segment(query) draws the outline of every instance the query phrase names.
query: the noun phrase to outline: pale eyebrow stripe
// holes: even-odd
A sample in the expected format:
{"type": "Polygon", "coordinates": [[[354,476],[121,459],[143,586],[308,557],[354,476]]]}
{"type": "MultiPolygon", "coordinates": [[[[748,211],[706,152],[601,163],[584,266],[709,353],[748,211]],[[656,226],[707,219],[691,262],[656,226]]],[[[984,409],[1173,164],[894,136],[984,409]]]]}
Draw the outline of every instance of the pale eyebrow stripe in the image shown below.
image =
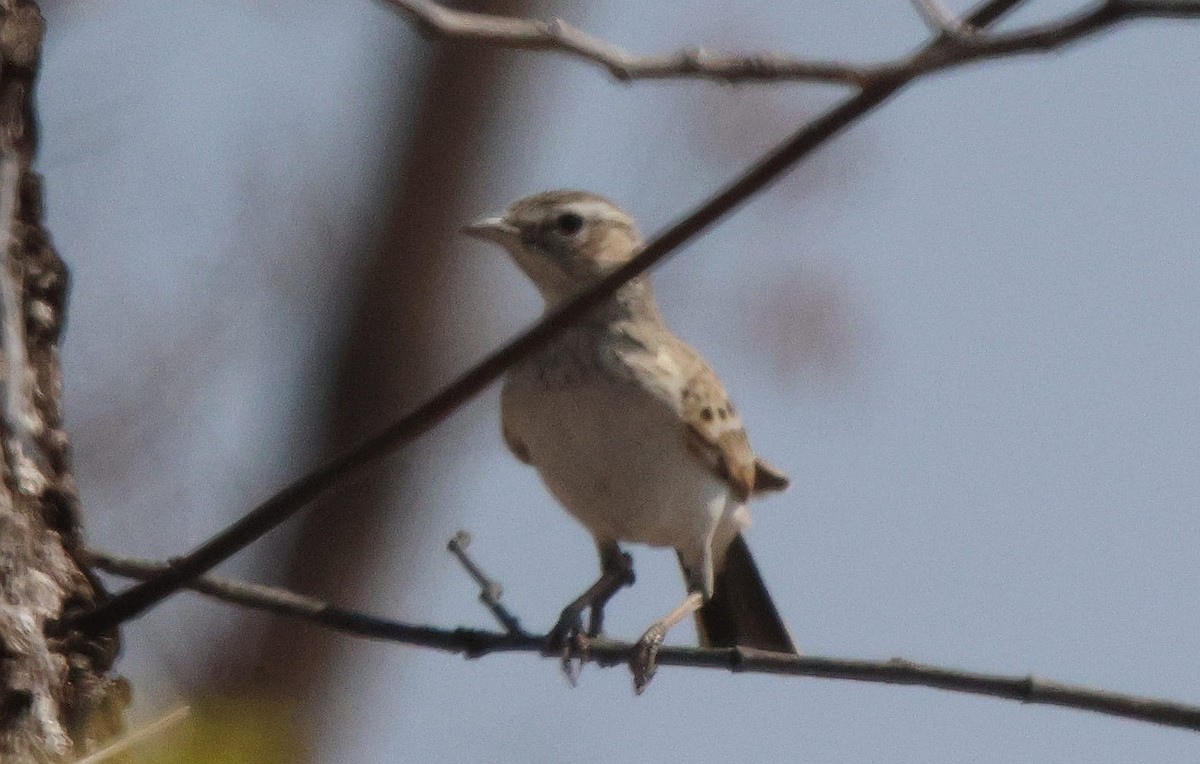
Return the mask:
{"type": "Polygon", "coordinates": [[[582,201],[564,205],[565,209],[576,213],[587,219],[603,219],[621,223],[632,226],[633,222],[629,216],[609,203],[597,201],[582,201]]]}

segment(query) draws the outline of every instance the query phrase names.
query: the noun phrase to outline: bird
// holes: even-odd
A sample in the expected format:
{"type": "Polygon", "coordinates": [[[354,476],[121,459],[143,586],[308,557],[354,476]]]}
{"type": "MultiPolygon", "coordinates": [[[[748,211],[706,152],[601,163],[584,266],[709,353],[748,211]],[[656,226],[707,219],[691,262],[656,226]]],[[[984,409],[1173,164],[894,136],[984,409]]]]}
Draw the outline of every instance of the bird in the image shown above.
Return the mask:
{"type": "MultiPolygon", "coordinates": [[[[549,637],[550,646],[564,649],[564,669],[570,665],[569,652],[602,633],[603,609],[616,590],[633,583],[632,558],[619,546],[625,542],[675,549],[687,592],[681,603],[649,627],[635,645],[629,663],[639,695],[655,673],[657,653],[671,626],[694,615],[701,647],[747,647],[793,654],[798,652],[751,556],[744,534],[751,520],[746,504],[753,495],[786,489],[788,477],[753,453],[742,419],[710,364],[669,329],[656,302],[648,274],[624,283],[614,294],[506,372],[501,393],[502,436],[515,458],[534,467],[551,494],[594,538],[602,566],[600,579],[564,609],[549,637]],[[591,619],[586,633],[582,625],[582,613],[590,608],[591,619]]],[[[502,215],[481,219],[463,228],[465,234],[500,245],[540,292],[549,313],[632,259],[645,246],[632,217],[607,198],[582,190],[553,190],[526,197],[512,203],[502,215]]]]}

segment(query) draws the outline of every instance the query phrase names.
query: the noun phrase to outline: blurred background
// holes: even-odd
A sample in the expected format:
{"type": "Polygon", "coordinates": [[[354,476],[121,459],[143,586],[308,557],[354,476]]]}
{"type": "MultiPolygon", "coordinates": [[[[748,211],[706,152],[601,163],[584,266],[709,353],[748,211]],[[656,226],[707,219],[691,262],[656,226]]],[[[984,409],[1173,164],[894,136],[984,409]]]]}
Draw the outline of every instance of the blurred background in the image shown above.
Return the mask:
{"type": "MultiPolygon", "coordinates": [[[[1196,25],[1144,22],[1052,55],[973,66],[914,85],[659,269],[659,297],[673,326],[711,359],[734,394],[760,453],[792,474],[792,491],[758,503],[750,542],[800,646],[810,654],[918,660],[1200,702],[1200,522],[1199,164],[1196,25]]],[[[727,86],[690,81],[618,85],[597,69],[560,57],[428,41],[375,0],[164,3],[153,0],[45,0],[48,27],[39,96],[50,231],[75,277],[65,351],[67,409],[90,543],[118,553],[161,559],[187,550],[335,450],[368,436],[539,316],[538,296],[500,252],[455,233],[461,224],[538,189],[581,186],[620,201],[652,235],[842,93],[817,85],[727,86]]],[[[354,640],[182,594],[126,627],[121,671],[134,685],[133,727],[189,702],[193,718],[147,749],[147,761],[769,761],[1195,761],[1196,735],[1071,711],[909,688],[664,668],[645,697],[633,698],[628,671],[587,668],[573,691],[550,660],[505,654],[473,662],[413,648],[354,640]]],[[[591,541],[501,444],[494,387],[433,432],[221,568],[222,573],[277,584],[414,623],[491,626],[472,585],[443,547],[460,527],[473,532],[475,558],[504,584],[505,601],[531,629],[544,630],[596,571],[591,541]]],[[[524,2],[474,2],[481,11],[566,19],[631,51],[653,53],[694,45],[862,61],[902,54],[928,34],[907,2],[524,2]]],[[[681,583],[670,551],[634,549],[639,582],[612,604],[606,626],[629,639],[679,599],[681,583]]],[[[1073,6],[1044,0],[1013,21],[1049,18],[1073,6]]]]}

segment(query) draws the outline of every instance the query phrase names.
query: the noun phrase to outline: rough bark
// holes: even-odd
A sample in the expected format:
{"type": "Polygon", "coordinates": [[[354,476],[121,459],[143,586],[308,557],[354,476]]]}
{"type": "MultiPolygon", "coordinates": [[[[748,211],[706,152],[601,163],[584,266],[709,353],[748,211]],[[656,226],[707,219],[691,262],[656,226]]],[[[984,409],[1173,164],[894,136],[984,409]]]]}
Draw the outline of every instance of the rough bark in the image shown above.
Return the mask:
{"type": "Polygon", "coordinates": [[[59,340],[65,319],[67,272],[42,223],[41,179],[31,168],[36,149],[36,123],[33,108],[33,90],[44,24],[37,5],[25,0],[0,0],[0,238],[0,456],[0,722],[0,762],[58,761],[84,753],[119,730],[122,711],[129,701],[126,683],[108,674],[118,649],[116,632],[101,635],[59,634],[55,624],[66,609],[91,606],[104,593],[81,562],[78,502],[69,462],[69,443],[62,421],[59,340]]]}

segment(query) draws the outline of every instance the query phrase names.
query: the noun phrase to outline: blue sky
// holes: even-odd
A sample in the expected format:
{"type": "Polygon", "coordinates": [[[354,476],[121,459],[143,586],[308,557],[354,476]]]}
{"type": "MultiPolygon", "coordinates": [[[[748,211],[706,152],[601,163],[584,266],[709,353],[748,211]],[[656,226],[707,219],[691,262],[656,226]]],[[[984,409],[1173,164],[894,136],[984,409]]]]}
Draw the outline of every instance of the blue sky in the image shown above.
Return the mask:
{"type": "MultiPolygon", "coordinates": [[[[1058,679],[1197,703],[1200,433],[1200,225],[1196,26],[1178,22],[1131,25],[1056,55],[975,66],[916,84],[666,264],[655,277],[668,321],[711,359],[737,400],[758,451],[793,475],[793,490],[756,506],[751,545],[801,648],[813,654],[912,660],[1058,679]]],[[[311,456],[277,449],[318,426],[307,419],[355,253],[343,251],[364,219],[386,109],[380,99],[412,86],[405,69],[432,48],[376,3],[211,3],[201,7],[95,1],[52,6],[40,94],[50,230],[76,277],[66,346],[67,400],[90,539],[111,550],[161,558],[184,550],[301,470],[311,456]],[[331,258],[303,258],[317,239],[331,258]]],[[[1067,711],[912,688],[663,669],[645,696],[633,698],[627,671],[588,669],[572,691],[551,662],[514,655],[469,662],[415,649],[346,641],[343,703],[318,734],[321,760],[660,761],[1193,761],[1200,751],[1194,734],[1067,711]]],[[[813,85],[772,86],[740,91],[705,83],[614,84],[597,70],[552,56],[512,53],[504,106],[480,149],[476,215],[544,187],[589,187],[617,199],[652,232],[679,216],[838,91],[813,85]]],[[[506,602],[531,626],[546,626],[594,572],[591,542],[499,442],[496,391],[491,389],[414,448],[421,500],[436,508],[371,579],[361,606],[416,622],[487,625],[489,621],[443,544],[460,526],[472,530],[481,562],[504,582],[506,602]],[[415,586],[400,592],[387,582],[416,568],[415,586]]],[[[865,60],[903,52],[926,34],[906,1],[835,3],[596,3],[555,12],[634,51],[652,52],[696,43],[865,60]]],[[[446,380],[538,316],[537,294],[499,253],[462,238],[443,322],[429,330],[444,343],[446,380]]],[[[224,648],[235,623],[222,607],[183,597],[127,628],[124,670],[139,690],[138,713],[151,717],[177,702],[180,666],[195,658],[173,636],[187,628],[224,648]]],[[[681,594],[672,553],[635,548],[639,584],[612,603],[607,627],[632,638],[681,594]]],[[[270,538],[262,554],[233,562],[228,571],[271,578],[270,538]]],[[[1070,5],[1033,3],[1047,17],[1070,5]]]]}

